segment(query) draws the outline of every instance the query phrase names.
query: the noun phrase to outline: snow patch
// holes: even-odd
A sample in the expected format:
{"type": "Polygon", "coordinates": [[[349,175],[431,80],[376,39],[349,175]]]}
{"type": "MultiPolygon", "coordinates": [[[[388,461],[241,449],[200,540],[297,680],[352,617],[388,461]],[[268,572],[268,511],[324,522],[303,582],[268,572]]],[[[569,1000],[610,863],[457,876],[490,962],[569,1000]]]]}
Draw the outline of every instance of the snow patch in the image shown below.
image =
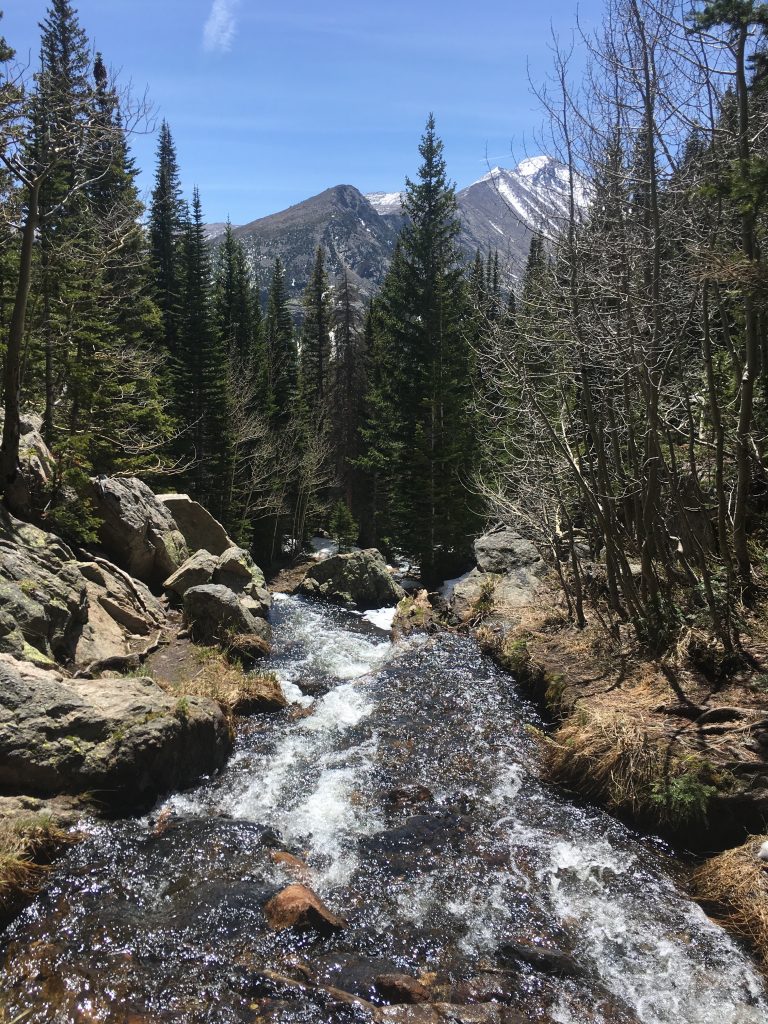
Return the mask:
{"type": "Polygon", "coordinates": [[[444,600],[449,601],[451,600],[455,586],[467,579],[471,574],[471,570],[459,577],[445,581],[440,589],[440,595],[444,600]]]}
{"type": "Polygon", "coordinates": [[[518,164],[517,172],[526,177],[532,176],[540,171],[552,162],[552,158],[545,155],[540,155],[535,157],[529,158],[522,161],[518,164]]]}
{"type": "Polygon", "coordinates": [[[391,631],[396,612],[396,606],[394,607],[387,607],[366,611],[361,618],[380,629],[386,631],[391,631]]]}

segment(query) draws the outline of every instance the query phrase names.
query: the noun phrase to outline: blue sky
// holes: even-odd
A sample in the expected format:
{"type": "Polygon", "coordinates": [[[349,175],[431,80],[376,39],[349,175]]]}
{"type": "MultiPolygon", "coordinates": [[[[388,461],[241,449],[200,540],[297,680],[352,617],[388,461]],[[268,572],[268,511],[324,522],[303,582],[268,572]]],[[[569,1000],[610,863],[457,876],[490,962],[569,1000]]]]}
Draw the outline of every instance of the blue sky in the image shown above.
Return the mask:
{"type": "MultiPolygon", "coordinates": [[[[515,158],[540,151],[534,138],[541,119],[528,85],[527,64],[538,79],[549,67],[550,24],[566,39],[575,20],[576,0],[518,4],[510,0],[488,0],[474,4],[454,0],[389,0],[385,3],[300,0],[74,0],[83,28],[124,84],[130,80],[138,93],[148,89],[157,119],[168,119],[177,145],[184,188],[200,187],[206,220],[242,223],[281,209],[335,184],[350,183],[364,191],[397,190],[418,165],[417,145],[428,111],[433,110],[445,145],[450,176],[462,187],[486,173],[486,152],[491,164],[514,165],[515,158]]],[[[47,9],[45,0],[3,0],[3,33],[22,59],[38,60],[39,22],[47,9]]],[[[134,137],[132,149],[142,171],[142,187],[151,187],[155,148],[153,135],[134,137]]],[[[598,0],[588,0],[579,7],[582,20],[599,9],[598,0]]]]}

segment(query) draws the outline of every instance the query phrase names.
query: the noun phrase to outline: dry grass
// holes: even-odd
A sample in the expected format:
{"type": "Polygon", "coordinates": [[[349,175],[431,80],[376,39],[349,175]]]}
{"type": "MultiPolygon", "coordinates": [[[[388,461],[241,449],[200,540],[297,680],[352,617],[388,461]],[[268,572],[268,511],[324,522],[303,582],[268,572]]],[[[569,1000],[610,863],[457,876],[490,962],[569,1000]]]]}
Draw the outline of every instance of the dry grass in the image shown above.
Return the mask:
{"type": "Polygon", "coordinates": [[[194,658],[197,664],[194,670],[184,674],[183,679],[172,684],[160,683],[176,695],[184,697],[197,696],[211,699],[219,703],[228,715],[247,714],[257,710],[276,710],[286,705],[282,690],[274,673],[248,673],[236,662],[230,662],[217,648],[195,647],[194,658]]]}
{"type": "Polygon", "coordinates": [[[768,864],[757,860],[756,854],[760,846],[768,839],[768,834],[751,838],[743,845],[725,852],[707,861],[694,872],[693,881],[697,897],[712,904],[718,917],[731,929],[750,943],[760,959],[764,972],[768,972],[768,864]]]}
{"type": "Polygon", "coordinates": [[[59,849],[75,841],[77,837],[61,829],[45,816],[0,820],[0,915],[9,910],[23,897],[33,895],[38,889],[47,869],[47,864],[59,849]]]}
{"type": "Polygon", "coordinates": [[[545,744],[545,766],[549,780],[574,786],[582,794],[599,800],[608,806],[663,825],[674,825],[706,821],[709,801],[716,791],[710,765],[699,756],[679,751],[659,734],[649,729],[640,709],[630,709],[630,714],[618,713],[614,708],[585,710],[581,708],[573,714],[545,744]]]}

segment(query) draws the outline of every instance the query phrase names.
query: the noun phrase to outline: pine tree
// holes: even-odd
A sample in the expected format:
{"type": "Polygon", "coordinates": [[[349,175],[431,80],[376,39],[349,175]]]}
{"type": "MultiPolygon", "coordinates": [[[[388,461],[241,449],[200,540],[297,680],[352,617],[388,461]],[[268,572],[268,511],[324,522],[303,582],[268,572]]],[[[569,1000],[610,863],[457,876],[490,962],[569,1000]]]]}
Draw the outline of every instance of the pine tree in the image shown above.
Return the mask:
{"type": "Polygon", "coordinates": [[[156,300],[161,310],[163,322],[163,339],[167,353],[176,354],[181,323],[180,301],[183,284],[183,251],[185,212],[181,189],[177,155],[168,123],[164,120],[161,125],[158,145],[155,184],[151,197],[149,216],[149,228],[150,248],[154,274],[156,300]]]}
{"type": "Polygon", "coordinates": [[[219,253],[215,284],[215,302],[218,327],[226,348],[232,358],[244,372],[249,372],[257,356],[260,340],[260,307],[251,281],[243,242],[235,236],[231,225],[228,221],[219,253]]]}
{"type": "Polygon", "coordinates": [[[301,333],[300,362],[300,388],[303,411],[310,423],[320,423],[325,417],[327,400],[329,396],[331,343],[330,335],[331,321],[331,310],[329,298],[329,285],[324,263],[323,249],[318,246],[312,275],[305,291],[303,302],[304,316],[301,333]]]}
{"type": "Polygon", "coordinates": [[[360,454],[360,441],[359,430],[362,422],[363,404],[367,384],[368,362],[363,310],[346,268],[335,291],[332,319],[335,347],[332,378],[333,440],[337,480],[348,505],[353,508],[360,507],[362,495],[360,472],[354,465],[360,454]]]}
{"type": "Polygon", "coordinates": [[[84,293],[88,283],[82,276],[83,268],[76,253],[71,256],[82,234],[82,220],[85,215],[85,197],[72,193],[72,183],[85,175],[82,138],[88,139],[93,106],[93,89],[89,74],[90,62],[88,42],[75,10],[67,0],[52,0],[41,25],[40,69],[36,76],[36,88],[32,103],[31,161],[39,167],[51,168],[40,187],[39,262],[40,317],[35,332],[42,344],[43,374],[44,437],[49,445],[54,443],[54,410],[67,374],[67,363],[78,343],[71,336],[72,322],[67,319],[68,304],[65,293],[70,286],[84,293]]]}
{"type": "Polygon", "coordinates": [[[226,490],[222,485],[229,475],[231,452],[229,433],[229,397],[227,387],[227,356],[216,325],[212,297],[211,267],[199,192],[195,187],[190,221],[185,235],[181,326],[176,360],[177,372],[177,394],[181,399],[181,411],[194,447],[190,453],[195,459],[193,486],[195,495],[223,519],[227,519],[226,490]]]}
{"type": "Polygon", "coordinates": [[[285,425],[289,420],[295,399],[297,387],[297,351],[292,317],[289,309],[282,264],[278,257],[275,262],[263,330],[263,366],[262,370],[264,407],[274,425],[285,425]]]}
{"type": "Polygon", "coordinates": [[[376,365],[370,407],[384,417],[385,428],[396,421],[394,436],[374,438],[369,428],[366,461],[377,470],[385,491],[386,517],[396,543],[419,560],[424,579],[434,580],[453,563],[465,559],[476,518],[464,482],[473,460],[472,418],[469,414],[472,391],[473,362],[465,328],[470,308],[457,245],[459,226],[455,189],[447,180],[442,141],[436,135],[434,118],[430,115],[419,149],[422,161],[417,182],[407,179],[403,208],[408,219],[376,307],[374,359],[376,365]]]}

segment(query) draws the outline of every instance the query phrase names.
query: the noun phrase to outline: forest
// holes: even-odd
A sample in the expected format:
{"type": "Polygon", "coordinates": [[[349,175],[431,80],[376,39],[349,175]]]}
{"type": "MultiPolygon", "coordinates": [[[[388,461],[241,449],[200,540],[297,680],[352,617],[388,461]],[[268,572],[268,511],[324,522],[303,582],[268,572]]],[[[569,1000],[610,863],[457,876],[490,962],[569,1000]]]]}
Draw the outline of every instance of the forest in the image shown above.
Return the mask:
{"type": "Polygon", "coordinates": [[[229,227],[217,245],[207,243],[202,196],[183,197],[179,161],[169,124],[159,126],[154,187],[144,208],[130,151],[131,134],[152,121],[146,100],[120,88],[67,0],[53,0],[41,28],[40,66],[29,75],[14,60],[13,39],[3,43],[0,316],[3,322],[4,423],[0,466],[4,501],[13,509],[20,416],[34,410],[57,465],[50,492],[40,496],[40,515],[72,542],[94,539],[86,481],[101,474],[136,474],[198,497],[264,564],[277,561],[319,528],[411,558],[429,585],[466,568],[472,539],[489,520],[510,524],[549,552],[575,622],[584,623],[586,599],[614,632],[628,623],[648,650],[664,651],[686,626],[713,634],[724,658],[731,657],[764,588],[768,325],[761,247],[767,201],[765,9],[749,0],[706,2],[684,18],[669,0],[608,0],[601,29],[564,46],[553,38],[554,67],[538,91],[547,149],[569,169],[570,216],[531,234],[529,258],[516,290],[500,289],[497,253],[479,253],[468,265],[459,252],[456,195],[432,115],[419,144],[419,173],[405,183],[405,221],[384,285],[370,303],[361,301],[347,275],[331,281],[319,248],[300,311],[290,309],[279,259],[266,295],[259,294],[245,247],[229,227]],[[588,55],[587,72],[572,80],[576,44],[588,55]]]}

